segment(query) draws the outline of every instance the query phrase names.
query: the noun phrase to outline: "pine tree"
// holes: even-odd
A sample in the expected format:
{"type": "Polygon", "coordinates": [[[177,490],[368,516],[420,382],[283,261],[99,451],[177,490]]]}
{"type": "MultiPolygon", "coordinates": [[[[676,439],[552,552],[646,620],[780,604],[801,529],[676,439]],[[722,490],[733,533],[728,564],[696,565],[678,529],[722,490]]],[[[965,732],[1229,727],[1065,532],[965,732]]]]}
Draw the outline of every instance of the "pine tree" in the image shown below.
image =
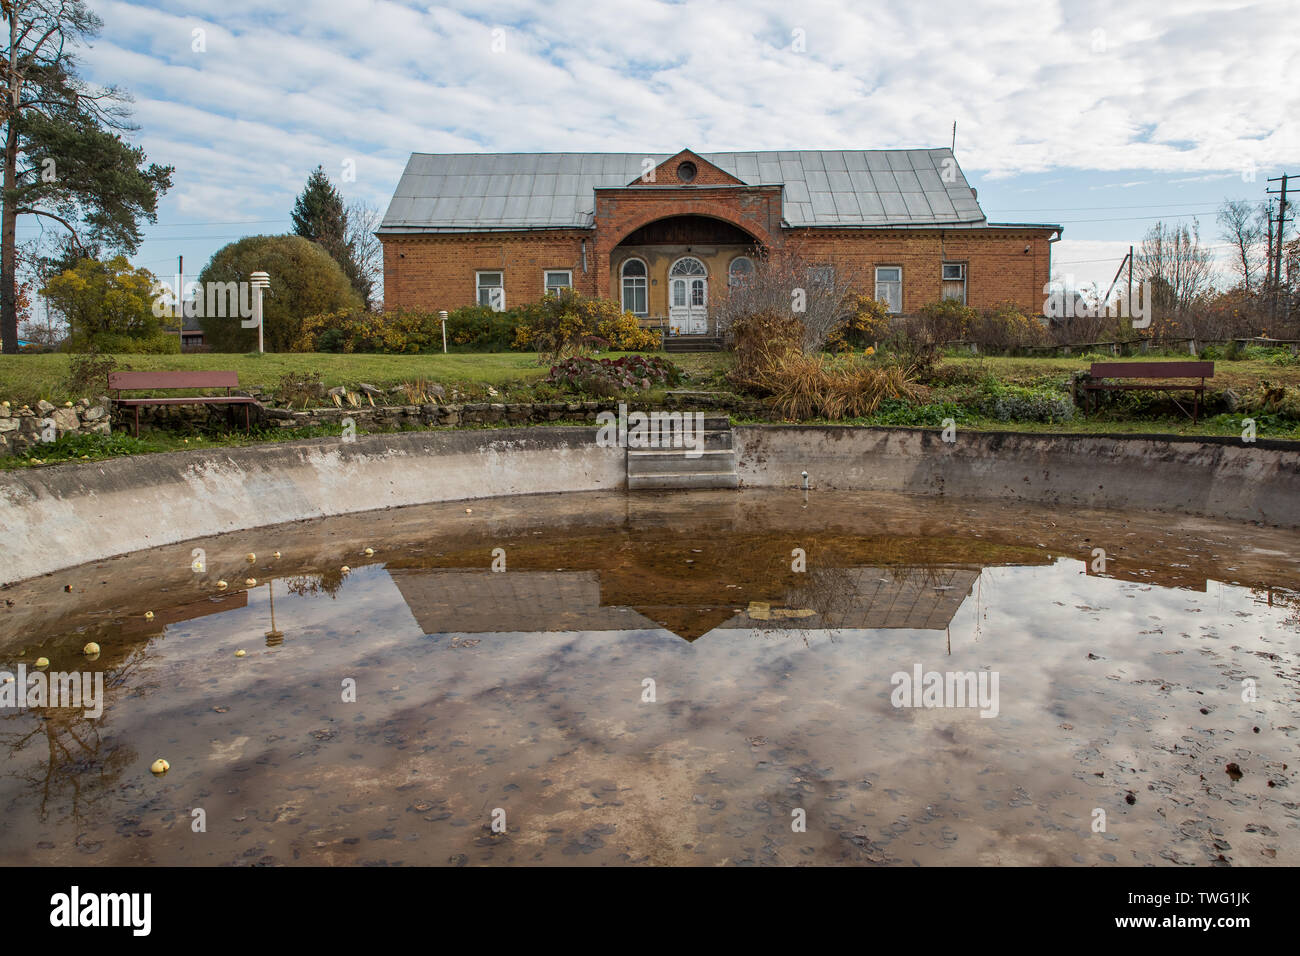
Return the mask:
{"type": "Polygon", "coordinates": [[[0,4],[0,119],[3,123],[3,186],[0,202],[0,333],[5,353],[17,352],[17,223],[20,217],[33,217],[61,225],[69,248],[81,259],[101,245],[130,254],[142,241],[141,222],[156,222],[158,198],[171,186],[172,167],[147,164],[143,150],[131,146],[121,135],[135,128],[128,122],[125,93],[113,87],[95,88],[80,79],[76,51],[96,37],[103,23],[80,0],[3,0],[0,4]]]}
{"type": "Polygon", "coordinates": [[[363,302],[368,300],[371,286],[358,262],[353,242],[349,238],[348,216],[341,195],[329,180],[322,167],[318,166],[311,174],[303,191],[297,198],[291,216],[294,234],[320,244],[340,266],[353,287],[362,297],[363,302]]]}

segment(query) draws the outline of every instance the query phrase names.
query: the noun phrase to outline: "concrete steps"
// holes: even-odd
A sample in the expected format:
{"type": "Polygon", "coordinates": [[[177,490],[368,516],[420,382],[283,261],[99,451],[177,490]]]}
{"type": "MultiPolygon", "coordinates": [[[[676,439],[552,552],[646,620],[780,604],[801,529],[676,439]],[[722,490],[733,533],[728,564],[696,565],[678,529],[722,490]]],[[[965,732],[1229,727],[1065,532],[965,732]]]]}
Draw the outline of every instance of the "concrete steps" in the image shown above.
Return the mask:
{"type": "Polygon", "coordinates": [[[728,418],[715,416],[704,419],[704,449],[699,452],[686,448],[663,447],[643,449],[629,448],[627,452],[627,478],[629,490],[656,489],[738,488],[738,477],[730,424],[728,418]]]}
{"type": "Polygon", "coordinates": [[[714,352],[722,350],[722,339],[718,336],[696,335],[665,335],[663,339],[663,351],[671,353],[694,352],[714,352]]]}

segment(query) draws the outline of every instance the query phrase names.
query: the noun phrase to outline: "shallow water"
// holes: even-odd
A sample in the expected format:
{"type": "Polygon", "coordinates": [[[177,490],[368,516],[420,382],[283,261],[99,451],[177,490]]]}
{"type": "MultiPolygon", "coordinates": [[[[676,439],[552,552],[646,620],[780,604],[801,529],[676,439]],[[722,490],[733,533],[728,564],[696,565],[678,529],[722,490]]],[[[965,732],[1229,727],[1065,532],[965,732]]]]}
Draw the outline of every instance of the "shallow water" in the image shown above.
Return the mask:
{"type": "Polygon", "coordinates": [[[0,862],[26,863],[210,864],[727,863],[1295,865],[1300,862],[1299,723],[1300,534],[1162,515],[1087,512],[854,493],[712,492],[541,496],[403,509],[234,534],[85,566],[2,590],[0,671],[47,656],[52,670],[102,671],[109,700],[99,720],[73,710],[0,709],[0,862]],[[892,675],[920,670],[998,675],[993,707],[894,707],[892,675]],[[1106,573],[1093,570],[1094,548],[1106,549],[1106,573]],[[104,649],[89,663],[80,650],[91,639],[104,649]],[[164,776],[149,773],[158,756],[171,762],[164,776]]]}

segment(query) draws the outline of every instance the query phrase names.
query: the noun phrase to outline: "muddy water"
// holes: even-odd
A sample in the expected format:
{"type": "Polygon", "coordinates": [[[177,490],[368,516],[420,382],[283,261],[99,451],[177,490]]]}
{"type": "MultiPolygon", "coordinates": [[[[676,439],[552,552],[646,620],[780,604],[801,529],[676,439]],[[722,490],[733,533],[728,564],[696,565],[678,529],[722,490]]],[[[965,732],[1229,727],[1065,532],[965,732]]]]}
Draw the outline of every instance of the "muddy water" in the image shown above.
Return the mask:
{"type": "Polygon", "coordinates": [[[98,720],[72,709],[0,709],[0,861],[9,864],[824,864],[1295,865],[1300,862],[1300,649],[1300,534],[1162,515],[1056,511],[879,494],[726,493],[543,496],[404,509],[239,533],[86,566],[0,590],[0,671],[47,656],[51,670],[103,673],[108,703],[98,720]],[[895,675],[931,672],[997,676],[997,695],[980,706],[895,707],[895,675]],[[103,649],[93,662],[81,650],[92,639],[103,649]],[[171,770],[154,777],[149,765],[161,756],[171,770]]]}

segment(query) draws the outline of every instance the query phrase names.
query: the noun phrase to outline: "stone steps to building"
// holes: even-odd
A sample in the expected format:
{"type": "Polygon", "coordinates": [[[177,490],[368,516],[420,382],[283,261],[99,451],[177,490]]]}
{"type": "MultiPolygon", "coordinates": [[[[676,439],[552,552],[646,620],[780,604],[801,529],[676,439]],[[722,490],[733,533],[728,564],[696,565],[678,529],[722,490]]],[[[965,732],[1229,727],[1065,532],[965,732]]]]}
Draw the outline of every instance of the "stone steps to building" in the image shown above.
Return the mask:
{"type": "Polygon", "coordinates": [[[663,340],[663,351],[668,352],[678,353],[687,352],[712,352],[721,351],[723,346],[721,337],[700,335],[666,335],[663,340]]]}

